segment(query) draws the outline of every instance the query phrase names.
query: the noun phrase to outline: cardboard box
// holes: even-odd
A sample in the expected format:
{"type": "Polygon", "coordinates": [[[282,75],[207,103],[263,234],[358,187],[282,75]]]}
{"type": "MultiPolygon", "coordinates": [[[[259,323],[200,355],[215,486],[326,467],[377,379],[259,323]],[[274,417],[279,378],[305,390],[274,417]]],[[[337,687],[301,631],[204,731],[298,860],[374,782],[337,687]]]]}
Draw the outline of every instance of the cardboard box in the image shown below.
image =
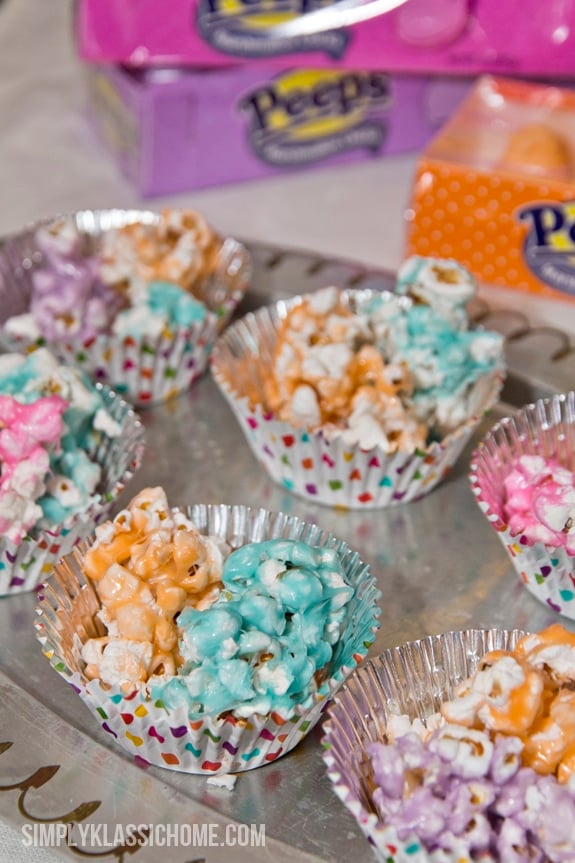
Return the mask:
{"type": "Polygon", "coordinates": [[[408,214],[407,253],[456,258],[482,282],[558,298],[575,297],[575,95],[571,90],[483,76],[420,157],[408,214]]]}
{"type": "Polygon", "coordinates": [[[333,4],[335,0],[241,0],[232,4],[226,0],[114,0],[80,0],[77,9],[77,36],[80,54],[87,61],[99,63],[121,63],[135,66],[166,65],[229,66],[248,61],[285,66],[303,65],[311,67],[384,68],[388,70],[459,74],[491,73],[549,76],[575,76],[575,4],[558,2],[545,3],[540,0],[507,0],[495,4],[492,0],[409,0],[394,10],[351,27],[289,38],[271,38],[265,31],[274,24],[289,22],[316,9],[333,4]]]}
{"type": "Polygon", "coordinates": [[[322,165],[344,164],[422,148],[471,86],[468,81],[391,75],[375,71],[297,69],[280,72],[275,68],[246,66],[231,70],[201,72],[166,70],[140,73],[115,67],[87,67],[90,110],[96,129],[117,159],[123,171],[145,197],[270,176],[322,165]]]}

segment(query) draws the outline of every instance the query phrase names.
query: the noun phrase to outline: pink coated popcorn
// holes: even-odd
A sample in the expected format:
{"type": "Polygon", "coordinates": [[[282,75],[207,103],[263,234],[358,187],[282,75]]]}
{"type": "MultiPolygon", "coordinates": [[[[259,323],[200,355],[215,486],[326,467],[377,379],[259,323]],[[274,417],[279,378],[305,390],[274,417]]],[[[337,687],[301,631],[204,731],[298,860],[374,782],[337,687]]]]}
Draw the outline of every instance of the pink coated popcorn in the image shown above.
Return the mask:
{"type": "Polygon", "coordinates": [[[50,467],[48,452],[37,446],[34,451],[24,460],[10,467],[3,466],[0,481],[0,533],[18,544],[27,532],[42,516],[42,508],[35,502],[45,491],[45,479],[50,467]]]}
{"type": "Polygon", "coordinates": [[[565,548],[568,554],[575,555],[575,473],[564,468],[557,462],[540,456],[522,455],[515,462],[513,468],[504,481],[504,515],[513,534],[523,534],[530,543],[542,542],[549,546],[565,548]]]}
{"type": "Polygon", "coordinates": [[[0,460],[9,466],[31,456],[39,443],[55,444],[59,442],[63,430],[62,415],[68,406],[68,402],[57,395],[43,397],[30,404],[24,404],[9,395],[0,395],[0,460]]]}
{"type": "Polygon", "coordinates": [[[16,543],[20,540],[42,515],[42,510],[36,502],[45,490],[47,477],[50,467],[48,447],[55,447],[59,445],[63,429],[62,415],[69,403],[57,395],[44,397],[30,404],[22,404],[10,395],[0,395],[0,532],[16,543]]]}

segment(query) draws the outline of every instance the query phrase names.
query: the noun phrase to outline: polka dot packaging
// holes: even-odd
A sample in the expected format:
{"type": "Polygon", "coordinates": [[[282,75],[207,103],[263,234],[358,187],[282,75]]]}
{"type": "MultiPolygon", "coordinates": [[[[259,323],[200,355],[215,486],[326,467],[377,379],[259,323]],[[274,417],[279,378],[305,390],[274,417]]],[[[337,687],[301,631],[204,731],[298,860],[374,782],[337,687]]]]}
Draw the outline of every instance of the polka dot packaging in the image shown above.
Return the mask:
{"type": "Polygon", "coordinates": [[[346,676],[365,656],[379,626],[378,589],[368,567],[348,545],[316,526],[287,515],[239,506],[195,505],[185,511],[201,533],[223,539],[233,548],[240,548],[249,543],[278,538],[300,540],[311,546],[335,549],[341,562],[345,582],[354,589],[342,623],[341,634],[310,705],[296,708],[288,720],[276,713],[240,718],[229,712],[220,716],[207,716],[190,720],[187,707],[167,708],[163,702],[151,698],[141,689],[125,692],[117,685],[108,686],[86,678],[80,654],[81,646],[90,638],[101,633],[97,613],[100,606],[96,592],[82,572],[82,556],[88,546],[80,546],[58,565],[54,580],[39,592],[37,634],[44,653],[55,670],[71,685],[112,740],[137,762],[185,772],[211,775],[249,770],[272,762],[295,747],[318,722],[330,698],[346,676]]]}
{"type": "MultiPolygon", "coordinates": [[[[451,470],[482,416],[497,400],[503,374],[501,366],[480,380],[475,388],[468,418],[447,434],[433,442],[424,441],[407,452],[390,453],[379,443],[363,448],[360,442],[347,443],[342,436],[328,435],[320,428],[311,431],[280,418],[269,408],[266,393],[266,377],[273,363],[279,331],[288,314],[310,295],[305,295],[264,307],[232,324],[216,343],[211,362],[212,374],[234,413],[255,456],[275,481],[290,491],[311,501],[335,507],[370,509],[392,506],[416,500],[431,491],[451,470]]],[[[410,306],[410,298],[366,290],[349,290],[341,293],[352,308],[382,299],[391,310],[410,306]]]]}
{"type": "Polygon", "coordinates": [[[116,210],[84,211],[38,224],[7,239],[0,253],[0,343],[6,350],[31,350],[46,345],[63,361],[86,371],[93,379],[109,385],[139,407],[161,403],[185,391],[205,371],[212,345],[243,297],[251,276],[251,262],[245,247],[231,238],[221,238],[197,212],[169,209],[162,212],[116,210]]]}
{"type": "MultiPolygon", "coordinates": [[[[573,529],[573,521],[569,513],[575,511],[570,499],[575,497],[571,483],[575,483],[573,472],[575,468],[575,393],[569,392],[538,401],[501,420],[486,435],[473,454],[470,469],[470,484],[480,509],[499,538],[522,584],[541,602],[555,612],[575,621],[575,559],[570,539],[573,529]],[[530,514],[523,530],[511,524],[508,516],[506,484],[521,459],[535,457],[543,463],[543,476],[539,477],[537,498],[529,506],[530,514]],[[561,545],[542,534],[550,520],[545,508],[547,494],[545,486],[555,494],[551,483],[558,467],[566,472],[560,478],[568,483],[561,491],[561,506],[552,510],[560,517],[555,534],[561,538],[561,545]],[[535,539],[533,531],[540,532],[541,539],[535,539]]],[[[536,468],[539,473],[540,464],[528,461],[526,466],[536,468]]]]}
{"type": "Polygon", "coordinates": [[[573,201],[575,197],[575,154],[571,148],[575,129],[575,99],[570,89],[483,75],[423,153],[418,162],[410,206],[407,211],[407,253],[455,258],[485,284],[505,287],[562,300],[575,295],[575,274],[573,268],[573,201]]]}

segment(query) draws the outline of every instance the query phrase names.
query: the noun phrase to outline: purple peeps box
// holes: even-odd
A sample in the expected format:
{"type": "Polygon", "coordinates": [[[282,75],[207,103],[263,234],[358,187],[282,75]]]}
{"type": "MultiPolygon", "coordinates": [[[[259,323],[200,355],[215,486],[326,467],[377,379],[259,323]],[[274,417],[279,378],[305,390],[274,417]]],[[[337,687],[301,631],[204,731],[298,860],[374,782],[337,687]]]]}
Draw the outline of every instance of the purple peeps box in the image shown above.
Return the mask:
{"type": "Polygon", "coordinates": [[[312,167],[349,163],[422,148],[470,89],[470,80],[390,75],[380,71],[336,69],[301,69],[284,70],[258,65],[206,71],[162,70],[133,71],[118,67],[87,67],[90,113],[100,137],[112,151],[124,173],[144,196],[153,196],[276,175],[312,167]]]}

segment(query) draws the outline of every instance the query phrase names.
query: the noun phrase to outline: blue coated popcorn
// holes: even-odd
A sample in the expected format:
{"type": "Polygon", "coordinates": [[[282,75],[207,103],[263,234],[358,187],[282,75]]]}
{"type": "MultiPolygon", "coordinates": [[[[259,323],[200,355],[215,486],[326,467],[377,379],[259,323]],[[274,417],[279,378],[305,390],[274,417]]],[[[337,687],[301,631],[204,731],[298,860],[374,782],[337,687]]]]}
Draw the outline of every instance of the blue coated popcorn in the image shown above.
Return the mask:
{"type": "Polygon", "coordinates": [[[401,268],[398,279],[397,291],[411,298],[412,302],[401,306],[381,298],[372,299],[358,310],[368,315],[377,346],[387,363],[398,368],[408,369],[413,387],[411,392],[405,396],[406,405],[417,419],[427,425],[434,435],[442,436],[463,423],[476,412],[484,394],[482,389],[496,372],[503,372],[504,364],[503,337],[497,332],[471,328],[465,306],[475,291],[473,279],[466,270],[454,262],[437,259],[411,258],[401,268]],[[444,274],[442,281],[437,274],[444,274]]]}
{"type": "Polygon", "coordinates": [[[211,606],[204,610],[185,608],[178,617],[179,647],[184,663],[177,676],[167,681],[152,682],[151,693],[168,707],[188,704],[190,719],[232,711],[239,717],[276,712],[285,718],[292,716],[296,706],[311,705],[313,693],[321,686],[321,674],[331,659],[344,622],[345,608],[354,591],[345,583],[341,563],[335,549],[311,547],[300,541],[278,539],[248,544],[231,553],[224,562],[221,594],[211,606]]]}

